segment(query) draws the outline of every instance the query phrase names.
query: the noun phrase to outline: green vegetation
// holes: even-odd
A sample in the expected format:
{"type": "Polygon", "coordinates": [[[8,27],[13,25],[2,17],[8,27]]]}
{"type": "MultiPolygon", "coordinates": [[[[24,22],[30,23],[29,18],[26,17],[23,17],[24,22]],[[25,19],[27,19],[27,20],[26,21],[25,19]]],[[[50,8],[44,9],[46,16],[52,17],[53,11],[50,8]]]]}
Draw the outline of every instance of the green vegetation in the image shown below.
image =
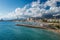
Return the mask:
{"type": "Polygon", "coordinates": [[[46,19],[42,19],[43,22],[47,22],[47,20],[46,19]]]}
{"type": "Polygon", "coordinates": [[[60,25],[58,24],[59,25],[55,24],[54,26],[59,29],[60,29],[60,25]]]}
{"type": "Polygon", "coordinates": [[[50,21],[48,21],[48,19],[42,19],[42,22],[45,22],[52,26],[56,29],[60,29],[60,24],[59,26],[60,22],[58,21],[50,19],[52,20],[50,21]]]}

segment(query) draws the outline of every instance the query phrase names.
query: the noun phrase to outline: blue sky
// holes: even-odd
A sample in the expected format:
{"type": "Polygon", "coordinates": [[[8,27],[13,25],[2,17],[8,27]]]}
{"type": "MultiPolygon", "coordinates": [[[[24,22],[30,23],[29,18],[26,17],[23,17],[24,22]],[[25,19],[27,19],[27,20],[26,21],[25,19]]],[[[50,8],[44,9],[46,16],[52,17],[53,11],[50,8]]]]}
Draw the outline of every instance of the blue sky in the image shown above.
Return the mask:
{"type": "Polygon", "coordinates": [[[14,10],[18,7],[22,8],[23,7],[27,4],[33,2],[31,1],[36,1],[34,0],[0,0],[0,14],[4,14],[3,15],[8,13],[9,12],[13,11],[14,10]]]}
{"type": "MultiPolygon", "coordinates": [[[[31,3],[33,1],[38,1],[36,0],[0,0],[0,14],[4,14],[3,15],[8,13],[9,12],[14,10],[18,7],[22,8],[23,7],[27,4],[31,3]]],[[[40,0],[42,3],[46,1],[47,0],[40,0]]]]}
{"type": "MultiPolygon", "coordinates": [[[[42,16],[45,12],[47,15],[48,13],[57,13],[60,14],[60,0],[0,0],[0,16],[2,16],[3,19],[3,16],[4,16],[4,19],[6,17],[6,18],[10,18],[10,15],[12,19],[13,17],[15,17],[15,15],[19,14],[18,15],[22,15],[24,13],[24,15],[28,15],[28,16],[42,16]],[[29,9],[26,9],[26,8],[29,8],[29,9]],[[30,7],[27,7],[30,6],[30,7]],[[28,5],[27,4],[28,4],[28,5]],[[5,15],[5,16],[4,15],[5,15]],[[7,17],[6,16],[7,16],[7,17]]],[[[1,18],[1,17],[0,17],[1,18]]]]}

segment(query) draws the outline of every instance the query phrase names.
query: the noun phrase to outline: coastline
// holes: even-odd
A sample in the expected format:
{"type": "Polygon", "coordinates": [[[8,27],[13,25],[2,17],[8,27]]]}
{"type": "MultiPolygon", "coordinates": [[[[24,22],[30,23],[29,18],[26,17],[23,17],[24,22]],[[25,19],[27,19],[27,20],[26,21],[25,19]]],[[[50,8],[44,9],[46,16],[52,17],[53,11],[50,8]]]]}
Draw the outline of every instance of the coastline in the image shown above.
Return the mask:
{"type": "Polygon", "coordinates": [[[60,29],[47,29],[48,31],[52,31],[52,32],[60,34],[60,29]]]}
{"type": "Polygon", "coordinates": [[[47,27],[41,26],[32,25],[22,24],[16,24],[16,26],[22,26],[32,28],[36,28],[45,29],[49,31],[55,32],[56,33],[60,33],[60,29],[56,29],[47,27]]]}

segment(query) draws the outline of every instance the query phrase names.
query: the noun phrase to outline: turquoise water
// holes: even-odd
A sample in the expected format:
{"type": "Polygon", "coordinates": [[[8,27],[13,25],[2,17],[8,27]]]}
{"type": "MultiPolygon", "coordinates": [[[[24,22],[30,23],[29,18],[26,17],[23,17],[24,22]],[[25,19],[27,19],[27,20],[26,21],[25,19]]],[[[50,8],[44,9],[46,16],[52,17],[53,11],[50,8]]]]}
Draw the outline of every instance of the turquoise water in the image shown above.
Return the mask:
{"type": "MultiPolygon", "coordinates": [[[[0,40],[60,40],[60,34],[59,34],[49,31],[43,29],[31,28],[20,26],[18,26],[14,25],[18,23],[18,22],[10,22],[4,21],[6,22],[0,22],[0,40]]],[[[21,22],[19,22],[19,23],[20,23],[21,22]]]]}

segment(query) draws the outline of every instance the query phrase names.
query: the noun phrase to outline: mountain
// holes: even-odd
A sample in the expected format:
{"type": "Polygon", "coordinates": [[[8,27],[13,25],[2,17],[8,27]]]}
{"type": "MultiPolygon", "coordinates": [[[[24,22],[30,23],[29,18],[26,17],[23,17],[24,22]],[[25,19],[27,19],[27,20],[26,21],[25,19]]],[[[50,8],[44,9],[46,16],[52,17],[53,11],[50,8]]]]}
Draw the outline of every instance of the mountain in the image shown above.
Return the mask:
{"type": "Polygon", "coordinates": [[[59,18],[60,20],[60,15],[54,14],[45,14],[41,17],[44,18],[49,18],[47,19],[52,18],[59,18]],[[53,16],[53,15],[57,15],[58,16],[53,16]]]}
{"type": "Polygon", "coordinates": [[[45,14],[41,17],[44,18],[49,18],[47,19],[52,18],[53,18],[53,15],[51,14],[45,14]]]}
{"type": "Polygon", "coordinates": [[[56,18],[60,18],[60,15],[59,15],[57,16],[56,17],[56,18]]]}

